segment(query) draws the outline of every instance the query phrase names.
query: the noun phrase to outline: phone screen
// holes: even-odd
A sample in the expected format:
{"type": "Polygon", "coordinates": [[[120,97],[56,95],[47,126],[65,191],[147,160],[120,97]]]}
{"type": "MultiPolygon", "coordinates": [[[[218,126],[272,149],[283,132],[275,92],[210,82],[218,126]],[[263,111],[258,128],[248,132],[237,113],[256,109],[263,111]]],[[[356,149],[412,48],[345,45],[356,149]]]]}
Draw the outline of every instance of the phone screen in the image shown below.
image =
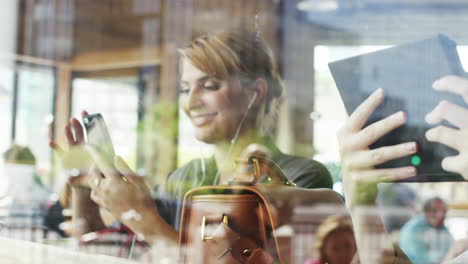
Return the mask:
{"type": "Polygon", "coordinates": [[[111,139],[102,115],[98,113],[94,114],[90,114],[83,117],[83,123],[85,128],[86,134],[86,142],[90,145],[97,149],[99,153],[101,153],[109,164],[113,164],[113,159],[115,154],[111,139]]]}

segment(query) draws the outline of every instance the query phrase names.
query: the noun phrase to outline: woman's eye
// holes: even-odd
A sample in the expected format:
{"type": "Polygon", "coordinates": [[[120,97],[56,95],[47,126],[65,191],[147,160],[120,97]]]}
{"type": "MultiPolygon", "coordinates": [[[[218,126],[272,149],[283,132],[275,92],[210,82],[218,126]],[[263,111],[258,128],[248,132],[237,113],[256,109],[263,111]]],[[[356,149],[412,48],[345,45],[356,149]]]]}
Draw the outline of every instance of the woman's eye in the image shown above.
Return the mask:
{"type": "Polygon", "coordinates": [[[214,82],[206,82],[204,83],[203,84],[203,88],[209,90],[217,90],[221,87],[220,86],[218,83],[214,82]]]}
{"type": "Polygon", "coordinates": [[[189,88],[188,87],[184,85],[180,85],[179,88],[179,92],[180,94],[184,94],[189,92],[189,88]]]}

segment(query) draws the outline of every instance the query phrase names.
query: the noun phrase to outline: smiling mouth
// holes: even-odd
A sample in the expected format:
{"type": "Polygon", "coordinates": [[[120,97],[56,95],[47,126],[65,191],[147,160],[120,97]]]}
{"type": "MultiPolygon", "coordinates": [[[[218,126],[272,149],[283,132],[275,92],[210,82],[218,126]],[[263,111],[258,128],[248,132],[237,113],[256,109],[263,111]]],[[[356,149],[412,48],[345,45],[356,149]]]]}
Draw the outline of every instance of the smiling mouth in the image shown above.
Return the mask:
{"type": "Polygon", "coordinates": [[[190,115],[193,124],[198,127],[202,126],[210,122],[214,119],[217,114],[217,112],[213,112],[211,113],[195,114],[191,114],[191,117],[190,115]]]}

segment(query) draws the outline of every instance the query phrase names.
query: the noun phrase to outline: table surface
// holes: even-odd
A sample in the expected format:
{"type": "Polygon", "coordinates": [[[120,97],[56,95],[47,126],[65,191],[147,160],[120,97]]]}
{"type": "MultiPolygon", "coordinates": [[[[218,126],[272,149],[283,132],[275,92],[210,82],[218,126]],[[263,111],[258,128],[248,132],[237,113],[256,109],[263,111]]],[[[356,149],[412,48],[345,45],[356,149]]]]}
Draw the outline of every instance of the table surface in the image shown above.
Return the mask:
{"type": "Polygon", "coordinates": [[[135,264],[136,262],[120,258],[118,258],[102,255],[81,253],[66,249],[48,245],[20,240],[9,239],[0,237],[0,259],[2,264],[48,264],[52,263],[71,264],[83,263],[88,264],[98,263],[115,264],[135,264]]]}

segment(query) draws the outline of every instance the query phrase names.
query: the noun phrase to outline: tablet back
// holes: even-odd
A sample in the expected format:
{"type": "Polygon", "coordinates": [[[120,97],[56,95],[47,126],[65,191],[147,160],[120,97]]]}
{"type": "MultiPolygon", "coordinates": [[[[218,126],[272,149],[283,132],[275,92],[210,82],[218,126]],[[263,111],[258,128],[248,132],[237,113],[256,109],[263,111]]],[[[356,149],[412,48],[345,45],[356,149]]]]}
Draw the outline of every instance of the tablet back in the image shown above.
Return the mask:
{"type": "MultiPolygon", "coordinates": [[[[394,160],[378,166],[384,168],[390,168],[415,165],[418,170],[418,176],[403,181],[460,181],[464,179],[460,175],[446,172],[441,167],[441,161],[445,156],[457,155],[456,151],[441,144],[428,142],[425,138],[424,134],[431,126],[425,122],[425,117],[440,101],[444,99],[463,106],[465,104],[461,97],[452,94],[434,91],[431,86],[434,81],[446,75],[465,75],[456,50],[456,43],[442,34],[431,38],[394,47],[329,63],[329,67],[347,111],[349,115],[373,92],[379,87],[384,88],[385,100],[376,110],[370,118],[367,125],[401,110],[406,111],[408,119],[405,125],[391,132],[370,146],[372,148],[393,145],[410,141],[417,141],[419,148],[418,154],[394,160]]],[[[446,123],[442,124],[452,126],[446,123]]]]}

